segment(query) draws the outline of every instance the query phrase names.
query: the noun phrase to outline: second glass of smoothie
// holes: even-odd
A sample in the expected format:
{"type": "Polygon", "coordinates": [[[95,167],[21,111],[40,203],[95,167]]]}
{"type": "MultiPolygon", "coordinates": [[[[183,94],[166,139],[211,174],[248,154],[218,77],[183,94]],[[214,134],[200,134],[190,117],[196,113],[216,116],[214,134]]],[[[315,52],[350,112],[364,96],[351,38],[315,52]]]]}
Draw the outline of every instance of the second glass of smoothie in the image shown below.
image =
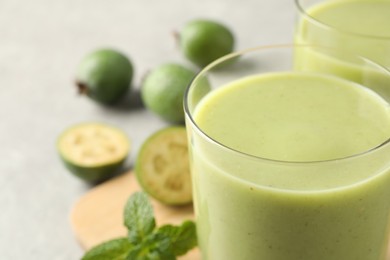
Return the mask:
{"type": "MultiPolygon", "coordinates": [[[[368,58],[381,65],[390,68],[390,0],[295,0],[296,9],[298,14],[294,40],[296,44],[301,44],[327,47],[340,50],[332,55],[318,51],[304,50],[297,55],[297,61],[305,60],[305,66],[340,74],[355,81],[362,82],[361,78],[365,77],[366,69],[362,69],[354,60],[350,60],[343,53],[350,52],[368,58]]],[[[366,82],[366,85],[373,88],[390,102],[390,83],[379,85],[374,77],[372,82],[366,82]]],[[[380,73],[377,77],[381,77],[380,73]]]]}

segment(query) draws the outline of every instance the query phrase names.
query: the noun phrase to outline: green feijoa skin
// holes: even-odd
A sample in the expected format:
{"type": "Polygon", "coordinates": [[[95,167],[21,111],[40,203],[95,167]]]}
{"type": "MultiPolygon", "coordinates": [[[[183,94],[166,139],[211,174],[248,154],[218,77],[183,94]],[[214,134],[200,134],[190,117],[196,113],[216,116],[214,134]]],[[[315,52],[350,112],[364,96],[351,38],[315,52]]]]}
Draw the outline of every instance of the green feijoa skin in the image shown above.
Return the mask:
{"type": "Polygon", "coordinates": [[[100,123],[83,123],[70,127],[60,134],[57,141],[57,149],[61,159],[68,170],[76,176],[86,181],[94,183],[110,178],[120,171],[129,153],[130,143],[125,133],[115,127],[100,123]]]}
{"type": "Polygon", "coordinates": [[[113,49],[99,49],[90,53],[84,57],[77,68],[76,79],[76,83],[79,93],[84,94],[96,102],[107,105],[114,104],[124,96],[130,89],[133,76],[133,66],[130,60],[122,53],[113,49]]]}
{"type": "Polygon", "coordinates": [[[192,190],[189,163],[186,131],[185,127],[179,126],[171,126],[162,129],[150,136],[143,144],[136,160],[135,171],[139,184],[149,195],[162,203],[170,205],[184,205],[192,202],[192,190]]]}
{"type": "Polygon", "coordinates": [[[235,40],[232,31],[226,26],[218,22],[210,20],[203,20],[193,20],[187,23],[182,29],[179,34],[179,39],[180,47],[185,57],[199,67],[204,67],[215,60],[232,52],[234,49],[235,40]]]}
{"type": "Polygon", "coordinates": [[[168,63],[158,66],[147,74],[143,81],[141,89],[141,97],[145,107],[164,120],[173,123],[184,123],[184,117],[183,100],[185,91],[188,86],[197,73],[179,64],[172,63],[168,63]]]}

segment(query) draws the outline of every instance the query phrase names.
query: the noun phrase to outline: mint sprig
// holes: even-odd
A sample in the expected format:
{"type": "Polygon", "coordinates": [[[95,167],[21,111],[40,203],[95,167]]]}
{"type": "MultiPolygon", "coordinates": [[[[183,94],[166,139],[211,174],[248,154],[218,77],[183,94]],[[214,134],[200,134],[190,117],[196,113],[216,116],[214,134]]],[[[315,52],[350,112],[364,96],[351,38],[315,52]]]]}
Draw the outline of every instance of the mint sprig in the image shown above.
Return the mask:
{"type": "Polygon", "coordinates": [[[171,251],[171,242],[169,237],[162,233],[154,232],[148,236],[143,242],[130,250],[127,260],[131,260],[135,259],[140,260],[175,260],[176,258],[175,254],[171,251]]]}
{"type": "Polygon", "coordinates": [[[165,225],[161,227],[156,232],[163,235],[170,239],[170,243],[171,251],[177,256],[183,255],[188,251],[193,248],[197,246],[197,242],[196,229],[195,223],[192,221],[184,221],[181,226],[165,225]]]}
{"type": "Polygon", "coordinates": [[[148,234],[152,233],[156,226],[152,205],[149,202],[146,194],[142,192],[138,192],[131,196],[128,200],[125,207],[124,216],[124,223],[128,230],[128,236],[129,240],[132,244],[136,244],[142,242],[146,238],[148,234]]]}
{"type": "Polygon", "coordinates": [[[117,238],[119,239],[114,239],[107,242],[105,242],[95,247],[90,250],[84,255],[82,259],[105,260],[125,260],[127,257],[129,251],[134,247],[129,241],[127,238],[117,238]]]}
{"type": "Polygon", "coordinates": [[[194,221],[185,221],[180,226],[166,225],[157,228],[154,215],[153,210],[147,195],[143,192],[137,192],[130,197],[125,205],[124,216],[124,224],[128,230],[128,237],[120,238],[108,241],[96,246],[90,250],[83,256],[82,260],[104,260],[108,259],[113,260],[176,260],[177,256],[183,255],[193,248],[197,246],[196,228],[194,221]]]}

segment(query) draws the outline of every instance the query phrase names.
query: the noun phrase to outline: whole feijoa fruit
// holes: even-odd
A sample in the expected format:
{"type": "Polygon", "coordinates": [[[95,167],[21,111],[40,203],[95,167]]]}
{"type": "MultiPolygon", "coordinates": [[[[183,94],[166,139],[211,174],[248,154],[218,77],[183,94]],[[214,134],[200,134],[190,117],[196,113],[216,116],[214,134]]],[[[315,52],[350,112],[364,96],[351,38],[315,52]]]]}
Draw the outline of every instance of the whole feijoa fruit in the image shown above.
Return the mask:
{"type": "Polygon", "coordinates": [[[87,95],[90,98],[102,104],[110,105],[116,102],[124,96],[130,88],[133,75],[133,66],[130,60],[122,53],[113,49],[99,49],[90,53],[84,57],[77,68],[76,79],[76,83],[79,93],[87,95]]]}
{"type": "Polygon", "coordinates": [[[215,60],[233,51],[235,42],[234,36],[230,29],[218,22],[210,20],[192,20],[183,27],[179,34],[179,39],[180,47],[185,57],[198,66],[203,67],[215,60]]]}
{"type": "Polygon", "coordinates": [[[184,117],[183,100],[185,91],[187,87],[196,74],[194,71],[179,64],[173,63],[167,63],[157,67],[148,73],[142,82],[141,91],[141,96],[144,106],[163,119],[171,123],[184,123],[184,117]]]}
{"type": "Polygon", "coordinates": [[[120,171],[128,155],[130,148],[130,142],[125,133],[116,127],[105,124],[93,122],[89,122],[71,126],[59,135],[57,142],[57,149],[61,159],[68,170],[76,176],[88,182],[98,182],[110,178],[120,171]]]}

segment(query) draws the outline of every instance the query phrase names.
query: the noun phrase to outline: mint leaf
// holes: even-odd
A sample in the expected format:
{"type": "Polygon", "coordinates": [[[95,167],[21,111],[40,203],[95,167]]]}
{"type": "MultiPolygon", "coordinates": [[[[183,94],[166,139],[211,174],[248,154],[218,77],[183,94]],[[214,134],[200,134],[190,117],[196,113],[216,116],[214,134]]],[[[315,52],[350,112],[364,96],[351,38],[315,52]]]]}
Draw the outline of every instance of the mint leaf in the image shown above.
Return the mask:
{"type": "Polygon", "coordinates": [[[177,260],[174,254],[171,250],[171,242],[170,237],[162,233],[155,232],[150,234],[149,234],[147,238],[140,244],[131,249],[127,257],[127,260],[177,260]]]}
{"type": "Polygon", "coordinates": [[[177,256],[183,255],[193,248],[197,246],[197,242],[196,229],[195,223],[192,221],[184,221],[181,226],[165,225],[160,227],[157,232],[166,236],[170,238],[171,247],[171,251],[177,256]]]}
{"type": "Polygon", "coordinates": [[[128,200],[125,207],[124,216],[124,223],[128,230],[128,238],[131,243],[136,244],[141,243],[144,238],[153,231],[156,225],[154,216],[153,209],[150,203],[147,195],[143,192],[137,192],[132,195],[128,200]]]}
{"type": "Polygon", "coordinates": [[[106,259],[115,260],[125,260],[128,254],[128,253],[133,246],[127,238],[120,238],[112,240],[111,240],[98,245],[89,250],[82,258],[82,260],[108,260],[106,259]]]}

